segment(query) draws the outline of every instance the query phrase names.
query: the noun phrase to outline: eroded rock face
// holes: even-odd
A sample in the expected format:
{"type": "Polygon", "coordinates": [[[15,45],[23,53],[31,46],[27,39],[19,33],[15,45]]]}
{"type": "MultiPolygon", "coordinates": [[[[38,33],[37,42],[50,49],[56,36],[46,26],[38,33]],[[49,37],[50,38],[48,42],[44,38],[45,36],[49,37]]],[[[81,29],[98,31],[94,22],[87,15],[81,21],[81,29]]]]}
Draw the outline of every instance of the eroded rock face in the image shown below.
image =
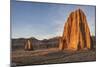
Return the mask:
{"type": "Polygon", "coordinates": [[[90,32],[86,17],[84,13],[81,9],[79,9],[75,11],[70,14],[67,20],[67,22],[65,22],[65,24],[62,38],[60,39],[60,43],[59,48],[62,50],[66,49],[69,50],[74,50],[85,49],[83,48],[88,49],[92,48],[91,47],[91,45],[90,32]]]}
{"type": "Polygon", "coordinates": [[[27,39],[25,45],[24,49],[27,50],[33,50],[32,41],[32,39],[27,39]]]}

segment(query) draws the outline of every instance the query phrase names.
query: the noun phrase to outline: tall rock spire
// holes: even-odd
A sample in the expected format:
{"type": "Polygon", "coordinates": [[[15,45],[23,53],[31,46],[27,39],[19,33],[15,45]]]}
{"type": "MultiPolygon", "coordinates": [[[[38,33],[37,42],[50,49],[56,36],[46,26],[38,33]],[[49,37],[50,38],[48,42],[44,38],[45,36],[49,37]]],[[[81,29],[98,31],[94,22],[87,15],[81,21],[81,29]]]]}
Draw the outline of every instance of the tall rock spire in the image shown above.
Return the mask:
{"type": "Polygon", "coordinates": [[[90,32],[86,17],[84,13],[81,9],[79,9],[75,11],[70,14],[66,22],[65,23],[63,34],[61,39],[60,40],[59,48],[62,50],[66,49],[71,50],[77,50],[86,48],[89,49],[91,48],[91,43],[90,32]]]}

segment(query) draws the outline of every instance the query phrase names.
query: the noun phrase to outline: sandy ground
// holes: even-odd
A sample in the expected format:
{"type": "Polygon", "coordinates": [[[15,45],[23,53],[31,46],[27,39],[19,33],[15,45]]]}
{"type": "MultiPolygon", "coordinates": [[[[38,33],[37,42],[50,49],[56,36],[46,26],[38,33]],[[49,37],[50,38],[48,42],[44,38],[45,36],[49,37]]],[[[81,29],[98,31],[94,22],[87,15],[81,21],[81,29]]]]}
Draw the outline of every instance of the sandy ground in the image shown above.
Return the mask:
{"type": "Polygon", "coordinates": [[[12,51],[11,55],[12,61],[12,63],[14,63],[18,66],[23,65],[21,66],[26,65],[32,65],[47,64],[62,63],[68,62],[66,63],[73,62],[80,62],[91,61],[95,61],[96,59],[96,51],[94,50],[86,50],[82,51],[84,50],[78,51],[74,51],[76,52],[70,51],[70,52],[65,50],[61,51],[57,48],[51,48],[49,49],[36,50],[32,51],[25,51],[21,49],[13,51],[12,51]]]}

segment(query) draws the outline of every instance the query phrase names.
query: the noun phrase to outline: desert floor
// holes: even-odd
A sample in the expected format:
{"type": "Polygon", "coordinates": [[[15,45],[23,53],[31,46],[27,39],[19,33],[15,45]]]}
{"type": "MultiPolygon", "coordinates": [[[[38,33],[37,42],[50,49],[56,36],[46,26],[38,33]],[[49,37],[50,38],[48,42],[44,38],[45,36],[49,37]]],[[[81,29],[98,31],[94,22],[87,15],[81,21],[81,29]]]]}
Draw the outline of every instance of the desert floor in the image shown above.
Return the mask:
{"type": "Polygon", "coordinates": [[[21,49],[15,50],[11,52],[11,62],[17,65],[17,66],[32,65],[48,64],[63,63],[67,62],[65,63],[74,62],[80,62],[84,61],[82,62],[87,61],[95,61],[96,59],[96,53],[95,49],[91,50],[87,50],[73,51],[75,52],[71,51],[67,51],[65,50],[61,51],[57,48],[51,48],[47,49],[38,50],[30,51],[25,51],[21,49]]]}

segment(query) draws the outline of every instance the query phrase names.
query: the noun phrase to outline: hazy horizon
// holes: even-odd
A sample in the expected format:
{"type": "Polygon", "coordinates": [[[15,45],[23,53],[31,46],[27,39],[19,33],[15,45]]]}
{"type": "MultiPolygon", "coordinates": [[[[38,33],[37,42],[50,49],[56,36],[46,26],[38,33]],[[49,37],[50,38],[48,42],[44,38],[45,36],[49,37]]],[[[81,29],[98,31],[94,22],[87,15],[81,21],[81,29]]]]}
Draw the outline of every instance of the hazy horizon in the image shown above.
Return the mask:
{"type": "Polygon", "coordinates": [[[24,38],[35,37],[35,38],[40,40],[44,39],[48,39],[53,37],[60,36],[62,35],[65,22],[66,20],[67,22],[67,19],[70,13],[75,10],[80,8],[81,9],[83,10],[87,18],[87,21],[90,29],[91,35],[95,35],[95,22],[96,24],[95,19],[95,6],[84,6],[78,5],[62,4],[56,4],[42,3],[38,2],[40,3],[31,2],[33,3],[29,2],[17,2],[19,1],[15,2],[15,1],[11,3],[11,28],[12,26],[11,31],[12,33],[11,38],[24,38]]]}

